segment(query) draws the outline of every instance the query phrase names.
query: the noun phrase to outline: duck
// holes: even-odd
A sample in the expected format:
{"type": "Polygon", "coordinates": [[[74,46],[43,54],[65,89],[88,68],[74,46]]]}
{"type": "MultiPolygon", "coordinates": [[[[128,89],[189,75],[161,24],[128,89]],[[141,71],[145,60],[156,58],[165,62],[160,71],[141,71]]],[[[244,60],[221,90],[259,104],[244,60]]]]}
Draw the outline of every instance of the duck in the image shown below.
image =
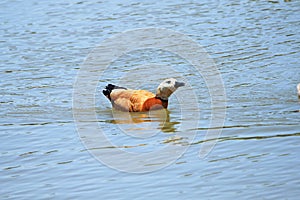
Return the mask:
{"type": "Polygon", "coordinates": [[[156,91],[156,94],[146,90],[135,90],[126,88],[111,84],[108,84],[102,92],[107,99],[111,102],[113,108],[117,110],[129,112],[144,112],[152,110],[167,109],[168,105],[168,100],[171,95],[180,87],[184,86],[185,84],[184,82],[180,82],[173,78],[168,78],[159,84],[156,91]]]}

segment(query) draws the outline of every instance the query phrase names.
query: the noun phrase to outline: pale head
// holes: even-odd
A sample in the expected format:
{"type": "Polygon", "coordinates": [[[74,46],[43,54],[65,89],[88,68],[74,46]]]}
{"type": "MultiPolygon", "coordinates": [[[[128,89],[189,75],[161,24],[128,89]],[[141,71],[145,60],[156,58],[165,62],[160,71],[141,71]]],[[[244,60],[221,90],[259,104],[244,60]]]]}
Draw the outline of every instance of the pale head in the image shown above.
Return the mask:
{"type": "Polygon", "coordinates": [[[157,87],[156,97],[158,97],[164,100],[168,100],[168,97],[180,87],[186,85],[182,82],[180,82],[173,78],[170,78],[165,80],[157,87]]]}
{"type": "Polygon", "coordinates": [[[297,86],[297,91],[299,99],[300,97],[300,82],[297,86]]]}

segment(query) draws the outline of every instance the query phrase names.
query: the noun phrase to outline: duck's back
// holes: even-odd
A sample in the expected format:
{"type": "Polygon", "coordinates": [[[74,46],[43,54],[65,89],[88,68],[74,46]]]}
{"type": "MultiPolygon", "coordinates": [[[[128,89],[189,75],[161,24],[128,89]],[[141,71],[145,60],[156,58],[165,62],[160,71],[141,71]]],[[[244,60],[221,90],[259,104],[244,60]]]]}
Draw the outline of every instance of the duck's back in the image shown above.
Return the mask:
{"type": "Polygon", "coordinates": [[[143,106],[146,101],[147,100],[155,97],[155,94],[145,90],[139,90],[121,89],[115,89],[110,93],[111,102],[114,108],[125,111],[136,112],[143,111],[143,106]]]}

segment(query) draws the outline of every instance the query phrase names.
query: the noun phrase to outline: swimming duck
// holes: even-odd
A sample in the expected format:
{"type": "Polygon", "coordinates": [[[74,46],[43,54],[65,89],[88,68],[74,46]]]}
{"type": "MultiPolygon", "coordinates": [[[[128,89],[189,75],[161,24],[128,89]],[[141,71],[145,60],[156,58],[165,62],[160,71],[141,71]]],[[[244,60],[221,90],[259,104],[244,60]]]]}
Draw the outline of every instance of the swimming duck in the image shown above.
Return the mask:
{"type": "Polygon", "coordinates": [[[136,112],[143,112],[151,110],[166,109],[168,106],[168,99],[172,93],[173,93],[180,87],[186,85],[182,82],[180,82],[173,78],[170,78],[163,81],[158,87],[155,94],[151,92],[144,90],[136,90],[128,89],[124,87],[120,87],[112,84],[108,84],[103,91],[103,93],[110,101],[112,105],[115,109],[123,111],[136,112]]]}

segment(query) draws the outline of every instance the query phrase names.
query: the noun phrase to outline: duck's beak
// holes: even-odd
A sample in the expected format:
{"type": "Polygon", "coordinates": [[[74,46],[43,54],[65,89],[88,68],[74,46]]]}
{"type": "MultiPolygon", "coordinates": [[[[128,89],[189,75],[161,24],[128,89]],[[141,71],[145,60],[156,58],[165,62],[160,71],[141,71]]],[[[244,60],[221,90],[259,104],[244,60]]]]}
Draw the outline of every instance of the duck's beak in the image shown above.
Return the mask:
{"type": "Polygon", "coordinates": [[[186,85],[185,84],[184,82],[177,82],[176,80],[175,84],[175,88],[178,88],[186,85]]]}

